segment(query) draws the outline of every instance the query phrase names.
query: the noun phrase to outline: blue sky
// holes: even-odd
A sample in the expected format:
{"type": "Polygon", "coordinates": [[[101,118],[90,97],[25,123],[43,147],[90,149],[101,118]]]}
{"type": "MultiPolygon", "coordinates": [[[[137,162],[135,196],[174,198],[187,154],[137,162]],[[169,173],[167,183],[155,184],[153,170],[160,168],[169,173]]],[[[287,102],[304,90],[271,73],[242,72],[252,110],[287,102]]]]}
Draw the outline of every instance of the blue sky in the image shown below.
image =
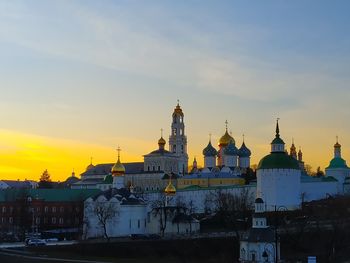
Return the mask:
{"type": "MultiPolygon", "coordinates": [[[[242,134],[246,133],[246,142],[253,152],[252,162],[256,164],[264,154],[268,153],[276,118],[281,117],[281,133],[287,143],[294,137],[297,145],[303,148],[306,161],[314,167],[324,167],[331,156],[335,136],[339,135],[345,157],[350,156],[349,122],[350,113],[348,104],[350,97],[349,80],[350,22],[348,1],[0,1],[0,106],[1,130],[49,138],[53,147],[58,147],[61,140],[75,141],[88,149],[92,143],[106,151],[95,162],[114,161],[116,145],[120,145],[131,161],[154,149],[162,127],[168,136],[170,128],[170,114],[179,98],[185,112],[190,157],[200,159],[202,149],[207,143],[209,132],[216,141],[224,132],[225,120],[229,120],[229,127],[240,146],[242,134]]],[[[60,170],[48,161],[36,164],[34,173],[47,168],[59,177],[70,172],[72,164],[60,170]]],[[[81,169],[91,155],[97,155],[93,146],[75,157],[76,167],[81,169]]]]}

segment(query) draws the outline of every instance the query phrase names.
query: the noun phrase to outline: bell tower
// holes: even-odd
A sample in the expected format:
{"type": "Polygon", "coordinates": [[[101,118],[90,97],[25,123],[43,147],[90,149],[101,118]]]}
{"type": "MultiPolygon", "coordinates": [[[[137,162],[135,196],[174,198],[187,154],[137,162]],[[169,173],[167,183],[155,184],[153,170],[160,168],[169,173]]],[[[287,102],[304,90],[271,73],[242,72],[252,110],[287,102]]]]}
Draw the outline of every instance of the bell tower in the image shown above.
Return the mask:
{"type": "Polygon", "coordinates": [[[169,138],[169,151],[174,154],[178,157],[178,168],[179,174],[184,174],[188,172],[188,165],[187,142],[187,138],[185,134],[184,115],[182,110],[179,104],[179,99],[172,115],[171,134],[169,138]]]}

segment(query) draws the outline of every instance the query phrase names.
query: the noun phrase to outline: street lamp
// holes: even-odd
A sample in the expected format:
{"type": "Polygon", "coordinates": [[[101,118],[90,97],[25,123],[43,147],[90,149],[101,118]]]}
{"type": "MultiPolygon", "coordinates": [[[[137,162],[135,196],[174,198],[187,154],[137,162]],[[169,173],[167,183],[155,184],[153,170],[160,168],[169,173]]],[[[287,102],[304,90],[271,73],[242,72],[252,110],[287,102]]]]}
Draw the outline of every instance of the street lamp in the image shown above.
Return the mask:
{"type": "Polygon", "coordinates": [[[278,245],[278,213],[279,212],[283,211],[284,212],[288,210],[285,206],[276,206],[276,205],[274,206],[275,212],[275,262],[277,263],[279,260],[278,255],[279,257],[278,250],[279,246],[278,245]]]}

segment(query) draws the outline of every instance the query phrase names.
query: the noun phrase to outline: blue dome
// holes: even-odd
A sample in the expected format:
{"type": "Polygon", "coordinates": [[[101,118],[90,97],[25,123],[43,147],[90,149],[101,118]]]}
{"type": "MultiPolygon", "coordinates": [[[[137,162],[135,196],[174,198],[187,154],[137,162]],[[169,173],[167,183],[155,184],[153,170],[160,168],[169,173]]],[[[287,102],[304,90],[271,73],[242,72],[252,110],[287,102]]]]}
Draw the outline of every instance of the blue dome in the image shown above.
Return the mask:
{"type": "Polygon", "coordinates": [[[251,156],[251,152],[246,146],[244,142],[243,143],[241,147],[240,147],[238,155],[241,157],[249,157],[251,156]]]}
{"type": "Polygon", "coordinates": [[[212,145],[210,141],[209,142],[206,148],[203,149],[203,155],[207,157],[211,156],[215,156],[217,155],[217,151],[212,145]]]}
{"type": "Polygon", "coordinates": [[[231,140],[228,145],[226,147],[224,151],[224,154],[226,155],[235,156],[233,155],[238,155],[238,150],[237,148],[231,140]]]}

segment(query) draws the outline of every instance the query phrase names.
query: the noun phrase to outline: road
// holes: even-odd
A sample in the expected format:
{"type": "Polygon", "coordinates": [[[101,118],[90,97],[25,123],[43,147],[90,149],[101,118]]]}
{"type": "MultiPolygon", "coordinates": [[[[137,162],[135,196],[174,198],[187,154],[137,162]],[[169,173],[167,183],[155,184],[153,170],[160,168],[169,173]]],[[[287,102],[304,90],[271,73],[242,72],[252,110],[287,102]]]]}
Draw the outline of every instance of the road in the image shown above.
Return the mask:
{"type": "MultiPolygon", "coordinates": [[[[18,248],[25,247],[25,243],[23,242],[14,242],[10,243],[0,243],[0,249],[13,248],[18,248]]],[[[56,242],[47,242],[47,245],[49,246],[53,246],[70,245],[75,244],[78,242],[76,241],[58,241],[56,242]]]]}
{"type": "Polygon", "coordinates": [[[51,262],[62,262],[83,263],[109,263],[111,262],[99,261],[82,260],[76,259],[54,258],[48,257],[44,255],[35,255],[29,252],[25,251],[21,251],[10,249],[0,249],[0,262],[12,263],[18,263],[19,260],[22,263],[34,263],[39,261],[40,263],[51,262]]]}

